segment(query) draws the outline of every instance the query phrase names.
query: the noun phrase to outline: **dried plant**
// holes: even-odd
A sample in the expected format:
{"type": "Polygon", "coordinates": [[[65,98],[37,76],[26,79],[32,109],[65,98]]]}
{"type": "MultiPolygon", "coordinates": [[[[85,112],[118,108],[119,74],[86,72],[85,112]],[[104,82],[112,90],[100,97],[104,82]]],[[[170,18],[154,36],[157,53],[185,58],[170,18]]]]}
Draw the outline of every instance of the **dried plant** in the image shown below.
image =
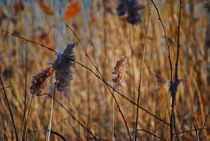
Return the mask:
{"type": "Polygon", "coordinates": [[[75,44],[68,44],[66,48],[63,53],[58,55],[57,58],[53,64],[53,68],[55,69],[55,80],[56,78],[55,86],[57,90],[64,94],[68,91],[68,87],[70,80],[74,79],[72,77],[72,75],[71,68],[75,66],[74,60],[75,62],[75,56],[73,52],[73,48],[75,47],[75,44]]]}
{"type": "MultiPolygon", "coordinates": [[[[68,2],[61,0],[55,2],[42,0],[32,1],[9,1],[1,0],[0,5],[0,21],[2,36],[0,36],[0,69],[5,86],[1,86],[0,90],[2,107],[0,111],[1,118],[0,125],[0,138],[7,140],[15,140],[15,125],[17,130],[17,140],[29,140],[34,137],[38,140],[58,138],[53,135],[61,135],[66,140],[113,140],[132,140],[180,140],[209,140],[209,118],[204,119],[209,109],[209,88],[207,82],[210,65],[208,65],[209,27],[209,0],[201,2],[195,0],[185,1],[182,5],[183,13],[179,15],[179,1],[157,1],[123,0],[113,1],[109,0],[93,1],[84,1],[72,0],[68,2]],[[56,58],[65,59],[61,52],[56,51],[55,44],[62,44],[69,39],[77,39],[79,44],[77,61],[72,61],[79,65],[74,76],[74,82],[66,88],[73,88],[74,95],[70,97],[57,101],[60,95],[56,95],[59,82],[54,76],[56,58]],[[52,102],[50,111],[50,103],[37,105],[36,95],[27,95],[28,83],[28,77],[32,79],[31,72],[37,72],[39,64],[45,64],[51,60],[52,64],[43,68],[51,66],[54,70],[53,74],[47,78],[43,89],[38,96],[48,93],[49,98],[52,102]],[[129,84],[123,92],[121,86],[125,86],[126,79],[121,82],[122,74],[122,68],[113,70],[113,82],[116,88],[107,79],[112,71],[116,62],[113,57],[126,52],[131,53],[129,64],[130,68],[126,67],[129,72],[129,84]],[[73,37],[63,40],[59,40],[66,37],[66,31],[62,19],[67,21],[69,25],[73,27],[70,33],[73,37]],[[101,51],[96,58],[92,53],[96,47],[101,51]],[[120,18],[113,14],[113,8],[118,6],[117,13],[122,21],[118,22],[120,18]],[[151,20],[147,30],[147,20],[151,9],[151,20]],[[49,86],[47,81],[52,79],[55,83],[49,86]],[[140,4],[144,4],[146,9],[142,10],[140,4]],[[115,123],[113,128],[111,122],[113,117],[115,123]],[[169,95],[167,83],[170,81],[169,95]],[[45,109],[46,112],[40,111],[39,108],[45,109]],[[112,116],[112,105],[115,112],[112,116]],[[60,39],[53,37],[62,35],[60,39]],[[110,62],[114,64],[110,70],[110,62]],[[32,108],[32,100],[36,106],[32,108]],[[131,26],[141,23],[138,27],[131,26]],[[203,11],[205,5],[208,11],[203,11]],[[187,78],[182,83],[181,78],[187,78]],[[103,97],[107,94],[113,97],[103,97]],[[172,99],[173,106],[169,105],[172,99]],[[58,110],[55,105],[61,106],[58,110]],[[180,53],[175,49],[180,48],[180,53]],[[43,14],[35,14],[39,11],[43,14]],[[53,14],[56,17],[48,17],[53,14]],[[25,33],[29,37],[23,36],[25,33]],[[88,80],[81,83],[84,79],[88,80]],[[8,90],[7,85],[11,86],[8,90]],[[192,114],[193,120],[190,120],[192,114]],[[93,83],[94,87],[90,88],[93,83]]],[[[38,85],[39,80],[35,81],[35,75],[32,82],[38,85]]]]}
{"type": "Polygon", "coordinates": [[[114,86],[115,89],[119,89],[120,86],[124,86],[126,85],[126,81],[128,77],[126,71],[127,73],[126,61],[127,63],[127,58],[126,56],[122,56],[117,62],[114,68],[114,71],[112,73],[112,79],[114,86]]]}
{"type": "Polygon", "coordinates": [[[53,74],[54,70],[54,68],[53,67],[49,67],[39,72],[34,76],[33,76],[30,87],[30,91],[33,96],[39,96],[43,94],[43,90],[45,89],[46,85],[46,81],[48,77],[49,77],[53,74]]]}
{"type": "Polygon", "coordinates": [[[137,24],[141,22],[141,18],[140,11],[141,10],[145,7],[142,5],[138,4],[136,0],[120,0],[119,4],[117,8],[117,12],[119,16],[124,16],[126,13],[127,11],[127,19],[128,23],[132,24],[133,25],[137,24]]]}
{"type": "MultiPolygon", "coordinates": [[[[114,71],[112,73],[113,89],[114,88],[118,90],[120,86],[125,86],[126,82],[127,76],[126,72],[127,70],[126,66],[127,58],[126,56],[122,56],[117,62],[114,68],[114,71]]],[[[114,99],[112,105],[113,105],[112,109],[113,107],[113,120],[112,122],[113,126],[112,124],[113,128],[113,141],[115,141],[115,106],[114,99]]],[[[114,94],[114,89],[113,91],[113,96],[114,94]]]]}

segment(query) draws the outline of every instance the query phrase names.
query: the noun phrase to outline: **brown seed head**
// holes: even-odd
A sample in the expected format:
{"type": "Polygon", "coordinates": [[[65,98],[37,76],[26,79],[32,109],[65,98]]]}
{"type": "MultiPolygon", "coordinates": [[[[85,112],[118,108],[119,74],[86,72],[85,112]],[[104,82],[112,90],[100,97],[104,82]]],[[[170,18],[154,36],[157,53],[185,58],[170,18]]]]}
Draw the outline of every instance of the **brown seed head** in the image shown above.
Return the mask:
{"type": "Polygon", "coordinates": [[[112,80],[114,84],[114,88],[118,89],[120,86],[125,86],[127,77],[127,70],[126,66],[127,58],[126,56],[122,56],[117,62],[114,68],[114,71],[112,73],[112,80]]]}
{"type": "Polygon", "coordinates": [[[53,74],[54,70],[54,68],[53,67],[49,67],[39,72],[34,76],[33,75],[30,87],[30,91],[33,96],[36,95],[34,96],[38,96],[42,95],[42,94],[44,90],[46,85],[46,81],[48,77],[49,77],[53,74]]]}

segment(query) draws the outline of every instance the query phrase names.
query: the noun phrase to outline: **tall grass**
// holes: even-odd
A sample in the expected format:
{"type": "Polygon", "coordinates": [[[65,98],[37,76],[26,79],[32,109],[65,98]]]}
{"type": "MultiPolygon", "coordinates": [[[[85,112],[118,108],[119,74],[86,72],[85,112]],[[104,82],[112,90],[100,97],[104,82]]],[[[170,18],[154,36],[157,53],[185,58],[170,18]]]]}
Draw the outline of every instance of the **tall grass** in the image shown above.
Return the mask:
{"type": "Polygon", "coordinates": [[[209,49],[208,44],[209,34],[209,19],[205,16],[209,14],[208,2],[203,2],[195,0],[175,1],[171,0],[163,1],[149,0],[137,1],[142,6],[139,11],[136,7],[128,8],[125,15],[118,17],[116,9],[121,1],[79,1],[81,10],[67,20],[63,19],[62,15],[69,6],[71,2],[65,1],[23,1],[13,3],[9,1],[0,1],[0,72],[1,76],[0,99],[1,106],[0,111],[0,140],[16,140],[20,139],[25,140],[121,140],[209,140],[209,106],[210,90],[208,78],[209,70],[209,49]],[[71,70],[64,68],[64,74],[71,73],[74,79],[63,87],[59,87],[61,80],[56,78],[63,73],[55,73],[47,79],[40,92],[38,97],[33,97],[33,102],[30,102],[29,87],[33,79],[33,75],[49,66],[55,67],[54,60],[62,56],[60,52],[70,43],[75,43],[74,55],[77,59],[70,60],[76,64],[71,70]],[[122,56],[127,56],[127,73],[126,85],[117,89],[112,83],[112,72],[117,60],[122,56]],[[57,91],[53,96],[49,94],[54,86],[60,90],[67,87],[69,91],[57,91]],[[174,91],[168,88],[175,87],[179,81],[179,87],[174,91]],[[132,8],[138,11],[136,14],[132,8]]]}

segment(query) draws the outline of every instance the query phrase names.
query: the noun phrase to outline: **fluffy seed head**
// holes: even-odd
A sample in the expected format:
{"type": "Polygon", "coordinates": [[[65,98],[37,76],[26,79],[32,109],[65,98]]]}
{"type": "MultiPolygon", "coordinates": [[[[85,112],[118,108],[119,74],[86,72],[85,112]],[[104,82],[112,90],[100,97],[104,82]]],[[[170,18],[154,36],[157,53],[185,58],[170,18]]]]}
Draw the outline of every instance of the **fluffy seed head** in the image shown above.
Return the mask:
{"type": "Polygon", "coordinates": [[[53,67],[49,67],[39,72],[34,76],[33,75],[30,87],[30,91],[33,96],[38,96],[42,95],[46,85],[46,81],[48,77],[49,77],[53,74],[54,70],[54,68],[53,67]]]}
{"type": "Polygon", "coordinates": [[[65,95],[68,91],[68,87],[70,80],[74,79],[72,77],[72,75],[71,68],[75,66],[74,60],[75,62],[75,54],[74,56],[73,50],[75,46],[75,44],[68,44],[66,48],[63,53],[58,55],[57,58],[53,64],[53,68],[55,69],[55,75],[56,81],[55,83],[56,89],[65,95]]]}
{"type": "Polygon", "coordinates": [[[127,16],[126,18],[128,23],[132,24],[133,25],[137,24],[141,22],[141,17],[140,10],[144,8],[144,6],[139,4],[138,3],[136,0],[120,0],[120,1],[116,10],[117,10],[118,16],[124,16],[127,12],[127,16]]]}
{"type": "Polygon", "coordinates": [[[126,7],[125,2],[124,1],[120,1],[120,3],[118,5],[117,10],[116,8],[118,16],[124,16],[125,15],[127,10],[126,7]]]}
{"type": "Polygon", "coordinates": [[[127,70],[126,66],[127,58],[126,56],[122,56],[117,62],[114,68],[114,71],[112,73],[112,80],[114,84],[114,88],[118,89],[120,86],[125,86],[127,77],[127,70]]]}

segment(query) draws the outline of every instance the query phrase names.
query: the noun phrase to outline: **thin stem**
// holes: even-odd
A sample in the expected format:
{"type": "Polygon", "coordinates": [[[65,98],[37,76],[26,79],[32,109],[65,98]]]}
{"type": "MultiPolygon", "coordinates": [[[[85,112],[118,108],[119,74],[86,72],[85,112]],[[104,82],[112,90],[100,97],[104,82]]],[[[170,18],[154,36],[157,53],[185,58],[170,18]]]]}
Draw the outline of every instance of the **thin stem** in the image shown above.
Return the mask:
{"type": "MultiPolygon", "coordinates": [[[[115,104],[113,98],[112,100],[112,104],[113,114],[113,118],[111,119],[113,119],[112,123],[113,127],[113,137],[112,135],[113,141],[115,141],[115,104]]],[[[113,89],[113,93],[114,95],[114,91],[113,89]]]]}
{"type": "Polygon", "coordinates": [[[27,83],[28,79],[27,81],[28,77],[28,70],[27,72],[28,64],[28,45],[26,42],[25,53],[25,76],[24,74],[25,78],[25,86],[24,90],[25,88],[24,95],[24,106],[23,117],[23,121],[24,123],[25,113],[26,115],[27,103],[27,87],[28,89],[27,83]]]}
{"type": "Polygon", "coordinates": [[[13,127],[15,134],[16,141],[18,141],[18,136],[17,129],[15,124],[14,119],[11,108],[9,102],[5,88],[1,77],[0,75],[0,83],[1,83],[5,98],[6,104],[9,110],[10,115],[12,122],[13,127]]]}
{"type": "MultiPolygon", "coordinates": [[[[40,129],[35,131],[31,131],[31,132],[27,134],[27,136],[31,136],[42,131],[47,132],[49,131],[47,130],[44,128],[45,129],[40,129]]],[[[59,133],[53,130],[51,130],[51,134],[54,134],[55,135],[64,141],[66,141],[65,137],[59,133]]]]}
{"type": "Polygon", "coordinates": [[[34,98],[33,94],[29,101],[27,105],[28,105],[27,108],[28,106],[28,111],[25,115],[23,124],[22,135],[22,141],[26,141],[27,139],[27,131],[29,118],[31,111],[32,102],[34,98]]]}
{"type": "Polygon", "coordinates": [[[158,17],[159,20],[164,32],[164,36],[166,43],[166,44],[168,48],[168,57],[170,69],[170,81],[171,79],[170,84],[172,84],[173,78],[173,69],[170,53],[170,48],[169,43],[167,37],[167,35],[165,27],[163,23],[163,21],[160,15],[160,13],[156,5],[153,0],[150,0],[152,3],[157,13],[158,17]]]}
{"type": "MultiPolygon", "coordinates": [[[[139,81],[138,90],[137,103],[139,106],[140,100],[141,86],[142,74],[142,70],[144,62],[144,56],[146,44],[148,30],[150,18],[150,13],[149,11],[148,21],[147,22],[146,33],[143,49],[143,55],[141,61],[140,72],[139,81]]],[[[136,141],[137,137],[137,133],[138,121],[139,109],[137,105],[136,107],[136,120],[135,125],[136,123],[135,128],[135,141],[136,141]]]]}
{"type": "Polygon", "coordinates": [[[50,137],[52,125],[52,121],[54,108],[54,101],[52,97],[51,104],[51,109],[49,122],[48,129],[47,137],[47,141],[50,141],[50,137]]]}
{"type": "MultiPolygon", "coordinates": [[[[126,127],[129,138],[130,141],[132,141],[132,140],[129,129],[128,125],[123,113],[122,112],[122,111],[120,107],[114,94],[114,90],[112,94],[111,92],[111,94],[116,105],[118,109],[118,110],[120,113],[122,117],[126,127]]],[[[107,85],[108,90],[111,91],[109,87],[107,85]]]]}
{"type": "Polygon", "coordinates": [[[173,111],[174,109],[172,105],[172,110],[170,118],[170,141],[173,141],[173,128],[174,118],[173,120],[174,115],[173,117],[174,113],[173,111]]]}
{"type": "Polygon", "coordinates": [[[180,32],[181,18],[181,14],[182,4],[181,0],[178,2],[180,3],[179,12],[179,16],[178,25],[177,30],[178,28],[177,37],[177,52],[176,56],[175,71],[175,81],[179,80],[178,79],[178,68],[179,58],[180,52],[179,54],[180,50],[180,32]]]}
{"type": "MultiPolygon", "coordinates": [[[[175,107],[176,95],[178,86],[180,82],[178,81],[180,81],[178,75],[178,65],[179,61],[180,49],[180,33],[181,17],[182,2],[183,1],[179,0],[179,16],[177,30],[178,30],[177,35],[177,51],[176,55],[175,70],[175,83],[174,81],[172,88],[173,86],[175,90],[173,90],[171,91],[172,95],[172,108],[171,119],[171,123],[175,131],[176,139],[179,141],[179,138],[177,132],[175,120],[176,120],[175,117],[174,109],[175,107]]],[[[173,132],[173,129],[170,131],[173,132]]],[[[170,134],[173,135],[173,133],[170,134]]]]}
{"type": "MultiPolygon", "coordinates": [[[[171,89],[175,89],[175,90],[171,90],[172,100],[172,105],[171,105],[172,107],[170,121],[170,140],[173,141],[173,129],[175,130],[175,134],[176,132],[175,117],[174,110],[176,90],[178,85],[179,82],[178,77],[178,60],[179,56],[180,40],[180,31],[181,15],[181,0],[180,1],[180,9],[179,14],[178,31],[178,36],[177,41],[178,45],[177,50],[177,56],[175,66],[175,82],[173,82],[173,70],[170,54],[170,49],[165,28],[165,27],[162,20],[158,9],[156,5],[153,0],[151,0],[152,3],[155,8],[159,18],[158,18],[162,26],[164,32],[166,43],[168,47],[168,56],[170,68],[170,87],[171,89]]],[[[177,133],[176,136],[177,140],[179,140],[178,135],[177,133]]]]}

